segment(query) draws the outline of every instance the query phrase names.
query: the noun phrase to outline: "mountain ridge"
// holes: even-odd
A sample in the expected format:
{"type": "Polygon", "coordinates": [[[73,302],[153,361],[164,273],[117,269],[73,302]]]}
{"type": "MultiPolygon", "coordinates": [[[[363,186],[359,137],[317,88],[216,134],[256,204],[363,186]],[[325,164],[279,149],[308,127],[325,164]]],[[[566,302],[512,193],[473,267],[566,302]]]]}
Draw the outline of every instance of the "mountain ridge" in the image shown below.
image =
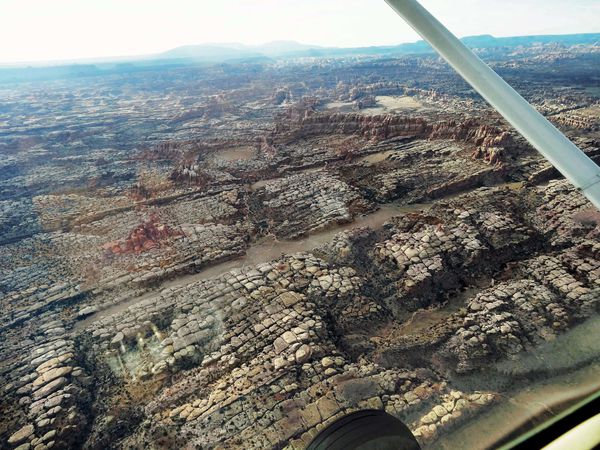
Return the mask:
{"type": "MultiPolygon", "coordinates": [[[[229,44],[204,44],[180,46],[156,55],[161,58],[168,59],[188,58],[193,59],[210,59],[219,55],[226,60],[229,55],[237,58],[244,57],[264,57],[273,58],[322,56],[373,55],[392,53],[408,54],[434,51],[425,41],[421,40],[415,42],[384,46],[352,47],[328,47],[304,44],[293,41],[275,41],[265,44],[253,46],[235,43],[229,44]]],[[[464,37],[460,40],[469,46],[479,48],[492,48],[497,47],[556,43],[564,45],[592,44],[600,41],[600,33],[580,33],[580,34],[497,37],[488,34],[464,37]]]]}
{"type": "MultiPolygon", "coordinates": [[[[414,54],[434,54],[433,49],[423,40],[414,42],[387,46],[353,47],[323,47],[315,45],[303,44],[293,41],[275,41],[259,45],[247,45],[236,43],[214,43],[180,46],[158,54],[104,58],[91,58],[83,60],[39,63],[0,65],[0,83],[73,78],[103,74],[110,72],[119,73],[151,70],[156,67],[179,66],[194,64],[210,65],[228,63],[262,63],[288,59],[312,57],[318,58],[367,57],[395,57],[414,54]]],[[[540,44],[555,44],[564,46],[583,45],[600,45],[600,33],[582,33],[580,34],[518,36],[510,37],[496,37],[489,35],[470,36],[460,39],[469,47],[481,50],[505,47],[534,46],[540,44]]]]}

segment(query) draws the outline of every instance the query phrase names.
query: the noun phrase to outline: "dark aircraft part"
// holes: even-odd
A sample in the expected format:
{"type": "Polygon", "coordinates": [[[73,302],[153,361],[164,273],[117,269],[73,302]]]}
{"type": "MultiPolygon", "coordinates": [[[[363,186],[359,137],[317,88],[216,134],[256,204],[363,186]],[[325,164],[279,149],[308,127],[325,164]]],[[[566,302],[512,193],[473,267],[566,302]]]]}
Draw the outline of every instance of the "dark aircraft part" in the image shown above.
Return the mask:
{"type": "Polygon", "coordinates": [[[343,417],[330,425],[319,433],[308,446],[307,450],[420,450],[420,446],[411,432],[401,421],[381,410],[362,410],[343,417]]]}
{"type": "Polygon", "coordinates": [[[525,450],[550,447],[556,441],[557,445],[553,448],[563,448],[559,445],[565,445],[566,441],[561,442],[561,438],[575,430],[579,434],[573,434],[568,441],[572,446],[572,450],[583,449],[600,448],[600,430],[596,430],[595,434],[588,428],[577,428],[582,424],[598,415],[600,410],[600,392],[599,390],[556,416],[510,442],[506,443],[507,437],[501,440],[492,447],[501,450],[525,450]],[[595,441],[593,445],[585,445],[590,441],[595,441]]]}

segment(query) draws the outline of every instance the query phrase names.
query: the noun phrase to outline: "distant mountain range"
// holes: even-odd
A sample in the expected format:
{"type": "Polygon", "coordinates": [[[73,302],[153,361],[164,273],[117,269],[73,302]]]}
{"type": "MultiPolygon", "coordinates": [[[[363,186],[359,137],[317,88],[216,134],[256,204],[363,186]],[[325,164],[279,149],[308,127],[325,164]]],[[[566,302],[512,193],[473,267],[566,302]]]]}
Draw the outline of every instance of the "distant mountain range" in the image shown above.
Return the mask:
{"type": "MultiPolygon", "coordinates": [[[[182,46],[154,56],[161,59],[186,59],[206,61],[222,62],[233,59],[257,59],[266,58],[273,59],[303,57],[334,57],[360,55],[383,55],[425,53],[434,52],[425,41],[420,41],[392,46],[381,46],[346,48],[334,47],[325,47],[301,44],[293,41],[276,41],[264,45],[250,46],[235,43],[231,44],[207,44],[182,46]]],[[[466,37],[461,40],[471,48],[486,49],[490,48],[528,46],[553,43],[564,45],[591,44],[600,43],[600,33],[591,33],[587,34],[551,35],[505,37],[497,38],[490,35],[485,35],[466,37]]]]}
{"type": "Polygon", "coordinates": [[[320,50],[324,47],[303,44],[293,41],[274,41],[260,45],[247,45],[236,43],[207,44],[182,46],[154,56],[161,58],[170,59],[190,58],[195,59],[209,59],[224,60],[234,58],[260,58],[262,57],[275,58],[304,53],[308,53],[314,50],[320,50]]]}
{"type": "MultiPolygon", "coordinates": [[[[283,59],[306,57],[393,56],[433,53],[433,49],[424,41],[388,46],[357,47],[353,48],[327,47],[303,44],[292,41],[275,41],[261,45],[247,45],[236,43],[221,43],[181,46],[159,54],[138,56],[80,60],[76,61],[48,63],[35,63],[0,67],[0,82],[13,82],[69,78],[114,73],[122,73],[149,70],[157,66],[170,66],[175,65],[253,62],[257,63],[283,59]]],[[[461,40],[471,48],[488,49],[503,47],[511,48],[544,44],[574,45],[591,44],[600,45],[600,33],[504,37],[498,38],[488,35],[466,37],[461,40]]]]}

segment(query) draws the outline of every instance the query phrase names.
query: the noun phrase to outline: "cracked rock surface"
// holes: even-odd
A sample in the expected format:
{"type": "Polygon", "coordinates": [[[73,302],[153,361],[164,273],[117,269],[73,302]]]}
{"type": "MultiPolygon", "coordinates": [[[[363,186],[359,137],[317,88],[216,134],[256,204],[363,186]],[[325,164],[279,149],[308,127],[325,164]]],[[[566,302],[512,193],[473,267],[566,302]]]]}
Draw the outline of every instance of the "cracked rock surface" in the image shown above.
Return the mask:
{"type": "MultiPolygon", "coordinates": [[[[524,389],[558,376],[575,378],[581,368],[595,368],[600,353],[583,333],[597,318],[600,306],[600,213],[435,57],[415,55],[379,58],[357,57],[156,68],[54,81],[0,86],[0,180],[0,448],[25,450],[66,449],[304,449],[319,432],[348,413],[364,409],[381,409],[403,421],[425,448],[444,444],[446,437],[466,432],[485,415],[510,403],[524,389]]],[[[594,95],[598,52],[589,46],[541,46],[480,50],[496,69],[511,76],[525,96],[595,160],[600,159],[598,97],[594,95]]]]}

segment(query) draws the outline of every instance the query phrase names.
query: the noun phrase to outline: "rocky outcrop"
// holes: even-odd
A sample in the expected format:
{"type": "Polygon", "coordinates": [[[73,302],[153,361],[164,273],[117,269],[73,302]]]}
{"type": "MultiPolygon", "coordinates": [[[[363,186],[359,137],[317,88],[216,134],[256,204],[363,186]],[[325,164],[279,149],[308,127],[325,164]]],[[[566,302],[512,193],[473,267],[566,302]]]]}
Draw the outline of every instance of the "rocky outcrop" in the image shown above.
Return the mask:
{"type": "Polygon", "coordinates": [[[292,136],[296,139],[301,137],[330,134],[356,134],[376,141],[399,137],[410,137],[433,140],[442,139],[451,139],[474,147],[472,156],[483,160],[490,164],[501,163],[503,150],[514,146],[511,134],[505,129],[498,126],[484,123],[479,119],[472,118],[461,121],[452,120],[433,123],[422,117],[407,117],[399,115],[379,115],[371,116],[354,113],[349,114],[333,113],[322,113],[309,115],[296,123],[288,124],[279,124],[274,132],[276,136],[292,136]]]}
{"type": "Polygon", "coordinates": [[[175,230],[166,224],[162,224],[156,215],[151,215],[147,221],[139,225],[132,230],[127,238],[121,241],[110,242],[103,245],[104,251],[108,254],[115,255],[131,253],[139,253],[160,247],[162,242],[175,238],[183,236],[183,233],[179,230],[175,230]]]}
{"type": "Polygon", "coordinates": [[[538,189],[544,200],[530,214],[531,220],[540,231],[547,235],[552,244],[558,246],[571,244],[585,238],[596,238],[600,232],[600,222],[595,211],[586,198],[574,189],[570,183],[562,180],[550,182],[548,186],[538,189]]]}
{"type": "MultiPolygon", "coordinates": [[[[299,253],[209,278],[160,290],[116,312],[95,317],[96,310],[86,311],[92,319],[69,341],[61,323],[50,322],[44,332],[53,337],[36,342],[22,380],[12,386],[11,395],[30,398],[21,402],[33,418],[19,421],[11,435],[15,446],[24,443],[67,442],[72,419],[48,415],[55,401],[72,412],[89,408],[86,448],[102,446],[116,438],[121,446],[228,446],[234,448],[305,447],[321,429],[347,413],[366,408],[383,409],[408,424],[423,445],[431,442],[501,397],[502,391],[487,389],[485,383],[471,390],[455,387],[446,374],[479,372],[494,362],[514,358],[557,337],[598,310],[599,253],[597,242],[582,235],[575,245],[546,253],[555,232],[530,219],[531,211],[545,203],[545,197],[531,189],[484,188],[431,206],[426,213],[417,212],[393,219],[380,230],[358,229],[341,233],[313,253],[299,253]],[[101,379],[101,393],[92,398],[86,386],[87,372],[101,379]]],[[[281,208],[298,200],[294,192],[312,189],[310,197],[327,199],[353,191],[318,173],[264,186],[264,193],[281,208]]],[[[574,190],[563,190],[562,200],[545,206],[552,212],[577,198],[574,190]]],[[[326,218],[323,207],[305,208],[326,218]]],[[[193,235],[186,226],[184,239],[191,240],[193,235]]],[[[229,204],[237,204],[232,194],[229,204]]]]}
{"type": "Polygon", "coordinates": [[[599,128],[597,120],[592,113],[579,113],[576,111],[572,112],[568,112],[562,113],[552,116],[552,119],[560,124],[564,124],[570,127],[582,130],[591,130],[599,128]]]}
{"type": "Polygon", "coordinates": [[[428,370],[387,369],[372,363],[351,361],[334,345],[330,315],[341,305],[353,304],[362,287],[356,272],[348,267],[335,268],[309,254],[297,254],[269,263],[227,273],[218,278],[163,292],[160,296],[143,301],[122,314],[96,322],[85,339],[88,346],[85,352],[100,361],[106,361],[126,384],[159,382],[165,386],[159,395],[146,404],[145,423],[125,443],[141,445],[145,442],[161,442],[165,445],[228,445],[235,448],[259,448],[283,446],[306,446],[322,427],[349,412],[365,408],[383,409],[413,424],[416,434],[424,442],[433,439],[437,432],[468,417],[470,412],[493,400],[493,394],[455,392],[428,370]],[[181,374],[170,383],[168,374],[181,374]]]}
{"type": "Polygon", "coordinates": [[[274,133],[288,132],[296,138],[322,134],[355,134],[378,140],[401,136],[424,136],[428,130],[428,122],[422,118],[410,118],[394,115],[383,115],[369,116],[356,113],[346,114],[339,113],[329,114],[323,113],[310,115],[298,122],[288,125],[287,131],[280,123],[274,133]]]}
{"type": "Polygon", "coordinates": [[[508,131],[497,126],[483,124],[478,120],[472,119],[468,119],[462,122],[457,122],[453,121],[434,124],[428,139],[435,139],[444,138],[466,143],[475,147],[472,153],[472,158],[481,159],[487,163],[494,165],[501,163],[503,159],[503,154],[506,150],[510,150],[514,145],[512,137],[508,131]]]}
{"type": "Polygon", "coordinates": [[[49,315],[31,336],[35,338],[35,343],[29,343],[27,353],[20,357],[20,364],[15,368],[18,378],[12,383],[4,386],[4,395],[15,400],[13,407],[24,410],[28,423],[10,435],[7,442],[11,447],[44,449],[53,448],[69,448],[75,444],[79,435],[87,430],[87,419],[85,411],[90,400],[89,388],[91,380],[85,370],[79,366],[74,343],[63,323],[49,315]]]}
{"type": "Polygon", "coordinates": [[[360,196],[358,191],[341,180],[324,172],[313,172],[294,175],[286,178],[271,181],[252,194],[250,213],[254,221],[265,230],[266,235],[271,233],[279,237],[293,238],[325,228],[332,225],[350,222],[356,213],[368,211],[370,204],[360,196]]]}
{"type": "Polygon", "coordinates": [[[271,97],[271,101],[273,105],[281,105],[285,103],[291,103],[292,101],[292,95],[289,89],[284,88],[280,88],[276,90],[275,90],[272,95],[271,97]]]}

